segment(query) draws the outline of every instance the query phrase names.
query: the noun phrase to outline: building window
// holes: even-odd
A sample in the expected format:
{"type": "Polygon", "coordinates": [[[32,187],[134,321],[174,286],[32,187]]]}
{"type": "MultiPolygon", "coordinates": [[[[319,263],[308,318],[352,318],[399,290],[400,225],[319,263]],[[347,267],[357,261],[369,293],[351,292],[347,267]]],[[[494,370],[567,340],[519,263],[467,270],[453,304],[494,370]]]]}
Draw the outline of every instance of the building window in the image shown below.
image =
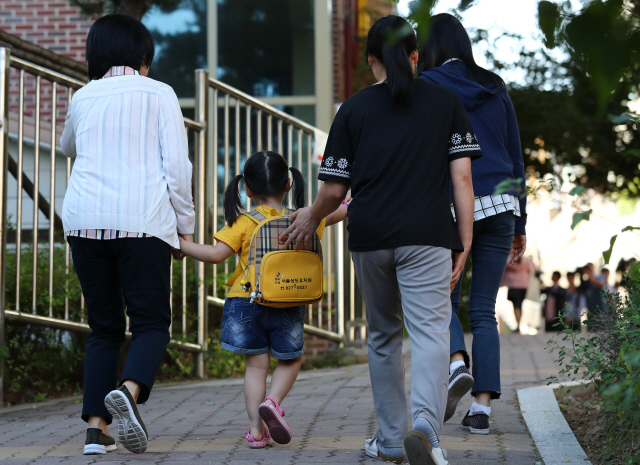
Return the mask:
{"type": "Polygon", "coordinates": [[[301,96],[311,96],[315,94],[314,29],[314,0],[217,0],[218,10],[218,79],[256,97],[301,96]]]}

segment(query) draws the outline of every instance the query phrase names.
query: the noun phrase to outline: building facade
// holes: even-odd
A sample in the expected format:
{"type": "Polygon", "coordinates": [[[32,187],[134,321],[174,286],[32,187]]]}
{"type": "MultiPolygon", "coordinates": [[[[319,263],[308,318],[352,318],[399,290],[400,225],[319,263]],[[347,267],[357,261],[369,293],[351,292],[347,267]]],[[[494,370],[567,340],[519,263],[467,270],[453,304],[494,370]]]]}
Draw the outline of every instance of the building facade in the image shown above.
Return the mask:
{"type": "MultiPolygon", "coordinates": [[[[171,85],[177,93],[185,116],[193,117],[194,97],[194,69],[207,68],[212,76],[325,131],[329,130],[337,106],[364,85],[358,74],[370,75],[370,71],[364,68],[363,45],[372,20],[393,11],[391,0],[192,0],[182,2],[175,11],[166,13],[152,6],[142,19],[153,35],[156,43],[156,54],[149,76],[171,85]]],[[[84,63],[86,36],[95,19],[85,16],[67,0],[0,0],[0,29],[61,55],[84,63]]],[[[40,96],[40,192],[48,198],[50,174],[51,134],[51,84],[42,80],[40,96]]],[[[25,80],[24,173],[33,180],[34,172],[36,81],[30,77],[25,80]]],[[[19,100],[17,71],[12,69],[10,97],[10,151],[17,154],[17,119],[19,100]]],[[[66,91],[60,88],[56,101],[57,132],[61,132],[68,102],[66,91]]],[[[33,223],[33,205],[29,196],[23,196],[23,226],[27,234],[33,223]]],[[[10,175],[9,202],[13,206],[17,193],[17,181],[10,175]]],[[[61,182],[56,188],[56,210],[60,211],[65,187],[61,182]]],[[[57,177],[63,179],[66,160],[58,150],[57,177]]],[[[39,228],[48,228],[48,220],[40,213],[39,228]]]]}

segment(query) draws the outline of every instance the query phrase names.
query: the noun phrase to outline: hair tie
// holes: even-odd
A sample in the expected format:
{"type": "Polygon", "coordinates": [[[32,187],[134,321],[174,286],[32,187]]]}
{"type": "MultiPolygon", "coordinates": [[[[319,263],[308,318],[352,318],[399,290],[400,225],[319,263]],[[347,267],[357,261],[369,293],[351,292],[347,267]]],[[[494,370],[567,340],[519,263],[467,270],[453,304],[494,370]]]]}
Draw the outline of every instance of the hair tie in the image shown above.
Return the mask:
{"type": "Polygon", "coordinates": [[[288,170],[291,171],[292,167],[288,167],[288,170]]]}

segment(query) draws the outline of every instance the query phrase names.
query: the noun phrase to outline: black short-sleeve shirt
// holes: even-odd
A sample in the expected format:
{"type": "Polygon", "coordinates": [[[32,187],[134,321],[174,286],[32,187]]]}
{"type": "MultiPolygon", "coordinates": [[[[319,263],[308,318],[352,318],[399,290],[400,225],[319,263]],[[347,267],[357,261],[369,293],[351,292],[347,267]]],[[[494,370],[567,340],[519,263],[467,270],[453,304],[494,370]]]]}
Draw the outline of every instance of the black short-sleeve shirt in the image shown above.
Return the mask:
{"type": "Polygon", "coordinates": [[[351,186],[353,199],[349,206],[349,248],[353,251],[368,251],[412,245],[429,245],[461,251],[463,247],[450,208],[450,187],[449,162],[462,157],[480,158],[480,148],[461,100],[454,92],[449,89],[417,79],[415,83],[415,93],[405,105],[399,105],[394,102],[389,86],[384,83],[365,88],[347,100],[340,108],[331,127],[318,179],[342,182],[351,186]]]}

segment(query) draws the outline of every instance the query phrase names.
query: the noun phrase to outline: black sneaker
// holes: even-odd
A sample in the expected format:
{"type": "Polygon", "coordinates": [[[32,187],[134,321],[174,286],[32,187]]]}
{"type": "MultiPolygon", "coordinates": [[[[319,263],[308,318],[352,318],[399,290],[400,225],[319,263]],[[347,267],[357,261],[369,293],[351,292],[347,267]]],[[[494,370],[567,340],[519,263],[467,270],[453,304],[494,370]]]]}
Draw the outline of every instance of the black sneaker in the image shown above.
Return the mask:
{"type": "Polygon", "coordinates": [[[87,431],[83,455],[92,455],[105,454],[110,451],[116,450],[117,446],[113,438],[103,433],[101,429],[97,428],[88,428],[87,431]]]}
{"type": "Polygon", "coordinates": [[[118,423],[118,440],[129,451],[135,453],[142,453],[146,451],[148,444],[148,435],[144,424],[137,409],[136,404],[126,386],[122,385],[119,389],[111,391],[105,398],[105,405],[108,411],[118,423]]]}
{"type": "Polygon", "coordinates": [[[470,411],[468,411],[461,423],[462,428],[471,432],[475,434],[485,434],[485,435],[489,433],[489,416],[485,414],[480,413],[478,414],[470,415],[470,411]]]}
{"type": "Polygon", "coordinates": [[[444,422],[448,421],[455,413],[458,404],[461,399],[473,386],[474,380],[467,368],[463,365],[454,371],[451,375],[449,379],[447,402],[444,419],[444,422]]]}

